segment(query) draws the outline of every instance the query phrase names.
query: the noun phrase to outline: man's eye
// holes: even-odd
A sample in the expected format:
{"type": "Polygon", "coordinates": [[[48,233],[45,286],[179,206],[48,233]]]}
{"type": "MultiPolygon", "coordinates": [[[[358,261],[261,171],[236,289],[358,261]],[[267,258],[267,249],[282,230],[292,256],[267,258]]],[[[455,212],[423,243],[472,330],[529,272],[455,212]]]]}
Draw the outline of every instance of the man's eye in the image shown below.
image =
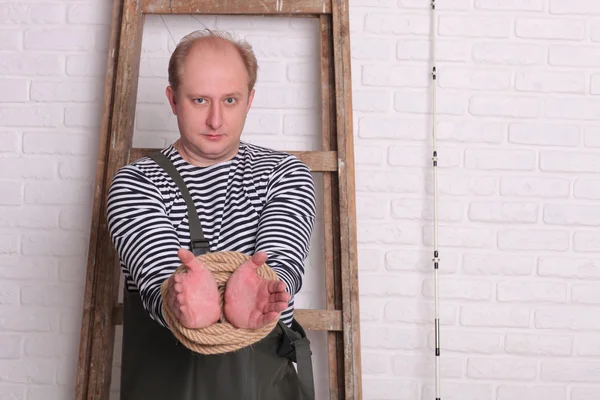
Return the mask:
{"type": "Polygon", "coordinates": [[[226,101],[227,104],[233,104],[235,103],[235,99],[230,97],[231,98],[227,98],[226,101]]]}
{"type": "Polygon", "coordinates": [[[203,104],[205,102],[203,98],[198,98],[194,100],[197,104],[203,104]]]}

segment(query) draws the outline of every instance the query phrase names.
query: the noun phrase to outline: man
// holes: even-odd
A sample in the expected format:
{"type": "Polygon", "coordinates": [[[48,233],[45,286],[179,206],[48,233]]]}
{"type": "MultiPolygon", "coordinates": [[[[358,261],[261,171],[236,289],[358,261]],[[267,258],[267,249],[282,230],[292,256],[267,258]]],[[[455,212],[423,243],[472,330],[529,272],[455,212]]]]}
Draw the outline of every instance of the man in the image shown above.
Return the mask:
{"type": "MultiPolygon", "coordinates": [[[[238,328],[258,329],[279,317],[289,327],[293,319],[294,295],[300,290],[316,213],[314,186],[309,168],[294,156],[246,143],[239,139],[252,103],[257,72],[257,62],[250,46],[223,33],[199,31],[184,37],[171,56],[166,94],[178,122],[180,137],[174,144],[161,151],[177,169],[190,193],[211,252],[236,251],[253,256],[233,273],[226,286],[224,312],[228,321],[238,328]],[[257,275],[256,268],[266,261],[281,280],[267,281],[257,275]]],[[[203,328],[218,321],[220,312],[216,285],[210,273],[190,251],[190,232],[186,204],[177,186],[164,169],[148,156],[120,169],[114,178],[108,195],[107,216],[110,234],[120,257],[126,280],[121,389],[121,400],[272,399],[300,399],[298,377],[290,360],[277,356],[276,349],[282,334],[280,326],[259,343],[237,352],[214,356],[194,354],[178,343],[166,326],[161,309],[164,301],[185,328],[203,328]],[[171,290],[168,300],[161,297],[160,286],[167,278],[171,290]],[[180,264],[187,265],[188,273],[172,275],[180,264]]]]}

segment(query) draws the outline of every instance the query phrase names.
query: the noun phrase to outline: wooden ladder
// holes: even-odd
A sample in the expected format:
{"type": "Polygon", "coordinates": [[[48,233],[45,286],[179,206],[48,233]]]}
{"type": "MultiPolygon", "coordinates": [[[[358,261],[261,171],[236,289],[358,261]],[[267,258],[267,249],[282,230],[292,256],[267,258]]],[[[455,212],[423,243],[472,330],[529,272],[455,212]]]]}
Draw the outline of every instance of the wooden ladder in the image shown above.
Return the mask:
{"type": "Polygon", "coordinates": [[[119,259],[110,239],[106,219],[106,201],[110,182],[119,168],[155,150],[132,148],[144,15],[149,14],[227,14],[231,15],[310,16],[318,18],[320,23],[322,132],[322,151],[293,152],[308,165],[311,171],[323,173],[323,193],[326,293],[326,310],[296,309],[295,316],[306,329],[327,331],[327,341],[330,399],[362,399],[355,207],[354,166],[348,0],[113,0],[113,11],[104,95],[103,111],[93,201],[93,208],[79,353],[76,392],[76,400],[107,400],[109,396],[116,326],[123,323],[122,304],[118,303],[120,272],[119,259]]]}

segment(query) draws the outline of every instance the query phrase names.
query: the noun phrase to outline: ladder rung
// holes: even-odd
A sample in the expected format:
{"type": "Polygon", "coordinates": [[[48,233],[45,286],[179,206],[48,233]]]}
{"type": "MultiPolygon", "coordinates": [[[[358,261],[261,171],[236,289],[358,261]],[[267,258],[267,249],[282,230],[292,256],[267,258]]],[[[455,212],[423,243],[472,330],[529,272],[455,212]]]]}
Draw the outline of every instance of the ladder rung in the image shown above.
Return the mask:
{"type": "MultiPolygon", "coordinates": [[[[333,151],[290,151],[289,153],[295,155],[305,163],[306,163],[309,168],[312,172],[332,172],[337,171],[338,166],[337,159],[337,152],[333,151]]],[[[132,148],[130,152],[128,162],[132,162],[138,159],[146,156],[160,149],[148,148],[132,148]]]]}
{"type": "Polygon", "coordinates": [[[194,0],[142,0],[142,13],[148,14],[244,14],[248,15],[257,14],[261,15],[266,14],[331,14],[331,0],[230,0],[226,1],[222,0],[208,0],[202,1],[194,0]]]}
{"type": "MultiPolygon", "coordinates": [[[[304,329],[320,331],[342,331],[342,316],[340,310],[323,310],[301,309],[296,309],[294,312],[294,316],[304,329]]],[[[123,304],[119,303],[113,310],[113,325],[122,325],[123,321],[123,304]]]]}

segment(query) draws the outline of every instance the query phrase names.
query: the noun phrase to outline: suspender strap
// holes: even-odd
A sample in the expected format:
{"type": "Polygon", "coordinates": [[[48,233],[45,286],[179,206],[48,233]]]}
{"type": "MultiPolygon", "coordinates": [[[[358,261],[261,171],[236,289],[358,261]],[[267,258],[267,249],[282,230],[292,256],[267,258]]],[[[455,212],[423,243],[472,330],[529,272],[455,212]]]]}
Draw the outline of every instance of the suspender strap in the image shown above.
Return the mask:
{"type": "Polygon", "coordinates": [[[297,321],[292,319],[292,329],[280,320],[278,324],[282,329],[284,333],[284,338],[277,352],[280,357],[285,357],[297,363],[297,371],[302,393],[302,399],[307,400],[315,400],[315,394],[314,381],[312,363],[312,353],[309,340],[306,335],[305,331],[297,321]]]}
{"type": "Polygon", "coordinates": [[[151,158],[168,173],[179,188],[181,194],[187,205],[188,217],[188,221],[190,229],[190,238],[191,236],[190,246],[191,250],[195,256],[197,256],[208,253],[210,251],[209,242],[205,239],[195,205],[191,196],[181,176],[172,163],[161,151],[153,153],[149,157],[151,158]]]}

